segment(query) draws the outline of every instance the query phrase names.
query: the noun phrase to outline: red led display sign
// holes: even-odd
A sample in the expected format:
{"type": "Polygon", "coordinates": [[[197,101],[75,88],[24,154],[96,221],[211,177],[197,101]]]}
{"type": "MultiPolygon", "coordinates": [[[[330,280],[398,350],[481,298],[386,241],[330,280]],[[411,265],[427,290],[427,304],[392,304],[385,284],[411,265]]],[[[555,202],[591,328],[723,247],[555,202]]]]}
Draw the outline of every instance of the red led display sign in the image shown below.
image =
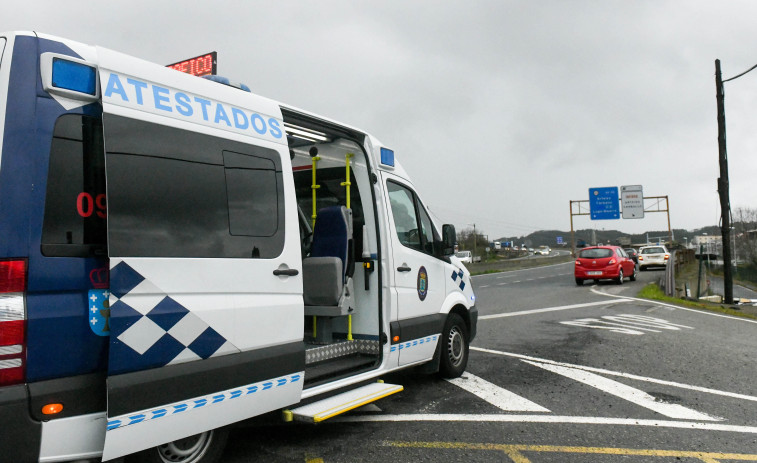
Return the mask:
{"type": "Polygon", "coordinates": [[[217,52],[214,51],[206,54],[181,61],[173,64],[167,65],[167,67],[186,73],[197,76],[216,75],[217,67],[217,52]]]}

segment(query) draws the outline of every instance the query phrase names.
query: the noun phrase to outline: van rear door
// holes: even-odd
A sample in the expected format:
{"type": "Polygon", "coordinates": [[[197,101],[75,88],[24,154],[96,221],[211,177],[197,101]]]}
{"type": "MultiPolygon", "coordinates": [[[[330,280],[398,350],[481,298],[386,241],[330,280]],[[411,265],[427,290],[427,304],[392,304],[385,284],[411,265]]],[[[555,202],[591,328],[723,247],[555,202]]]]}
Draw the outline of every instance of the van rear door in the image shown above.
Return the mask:
{"type": "Polygon", "coordinates": [[[103,118],[107,190],[108,249],[110,258],[108,404],[104,460],[200,433],[298,402],[302,391],[304,364],[301,261],[294,191],[286,139],[276,127],[282,127],[280,108],[260,98],[261,111],[255,112],[226,103],[233,97],[250,104],[257,103],[255,96],[98,48],[103,101],[103,118]],[[230,129],[244,124],[254,137],[230,129]]]}

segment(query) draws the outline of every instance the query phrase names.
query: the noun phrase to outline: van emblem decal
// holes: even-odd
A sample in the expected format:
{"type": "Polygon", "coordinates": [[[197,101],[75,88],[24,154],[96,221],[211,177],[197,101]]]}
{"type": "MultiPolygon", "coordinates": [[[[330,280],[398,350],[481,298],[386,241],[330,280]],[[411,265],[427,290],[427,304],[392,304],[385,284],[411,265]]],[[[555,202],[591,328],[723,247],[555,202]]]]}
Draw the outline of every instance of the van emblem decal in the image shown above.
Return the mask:
{"type": "Polygon", "coordinates": [[[428,292],[428,275],[426,270],[424,266],[421,266],[418,272],[417,283],[417,287],[418,295],[421,301],[425,300],[428,292]]]}
{"type": "Polygon", "coordinates": [[[89,309],[88,316],[88,323],[92,331],[99,336],[107,336],[111,333],[109,324],[110,318],[109,300],[110,294],[107,289],[95,289],[88,292],[88,305],[89,309]]]}
{"type": "Polygon", "coordinates": [[[104,267],[91,270],[89,276],[94,289],[107,289],[109,286],[109,267],[104,267]]]}

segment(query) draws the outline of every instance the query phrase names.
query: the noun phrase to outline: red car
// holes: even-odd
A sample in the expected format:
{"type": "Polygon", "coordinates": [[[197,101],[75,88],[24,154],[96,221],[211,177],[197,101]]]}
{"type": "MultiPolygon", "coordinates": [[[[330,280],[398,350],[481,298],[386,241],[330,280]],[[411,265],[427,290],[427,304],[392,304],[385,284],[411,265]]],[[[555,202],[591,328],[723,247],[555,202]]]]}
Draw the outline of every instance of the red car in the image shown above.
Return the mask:
{"type": "Polygon", "coordinates": [[[636,280],[637,272],[637,268],[636,264],[620,246],[597,246],[581,249],[578,254],[575,264],[574,275],[577,286],[583,285],[584,280],[593,280],[610,279],[614,280],[619,284],[623,284],[624,278],[628,277],[632,281],[636,280]]]}

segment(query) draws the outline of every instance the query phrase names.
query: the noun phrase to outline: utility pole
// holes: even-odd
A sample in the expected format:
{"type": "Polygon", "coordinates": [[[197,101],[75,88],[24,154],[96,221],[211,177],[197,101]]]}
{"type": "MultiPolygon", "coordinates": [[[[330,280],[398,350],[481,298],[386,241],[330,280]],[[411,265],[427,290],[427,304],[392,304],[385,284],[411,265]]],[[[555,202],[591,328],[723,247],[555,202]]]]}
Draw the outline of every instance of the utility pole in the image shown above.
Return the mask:
{"type": "Polygon", "coordinates": [[[720,176],[718,179],[718,190],[721,208],[721,231],[723,255],[724,273],[724,299],[726,304],[733,304],[733,285],[730,238],[731,229],[730,220],[730,210],[729,187],[728,169],[726,145],[726,132],[724,102],[724,89],[720,65],[720,60],[715,60],[718,136],[720,176]]]}

